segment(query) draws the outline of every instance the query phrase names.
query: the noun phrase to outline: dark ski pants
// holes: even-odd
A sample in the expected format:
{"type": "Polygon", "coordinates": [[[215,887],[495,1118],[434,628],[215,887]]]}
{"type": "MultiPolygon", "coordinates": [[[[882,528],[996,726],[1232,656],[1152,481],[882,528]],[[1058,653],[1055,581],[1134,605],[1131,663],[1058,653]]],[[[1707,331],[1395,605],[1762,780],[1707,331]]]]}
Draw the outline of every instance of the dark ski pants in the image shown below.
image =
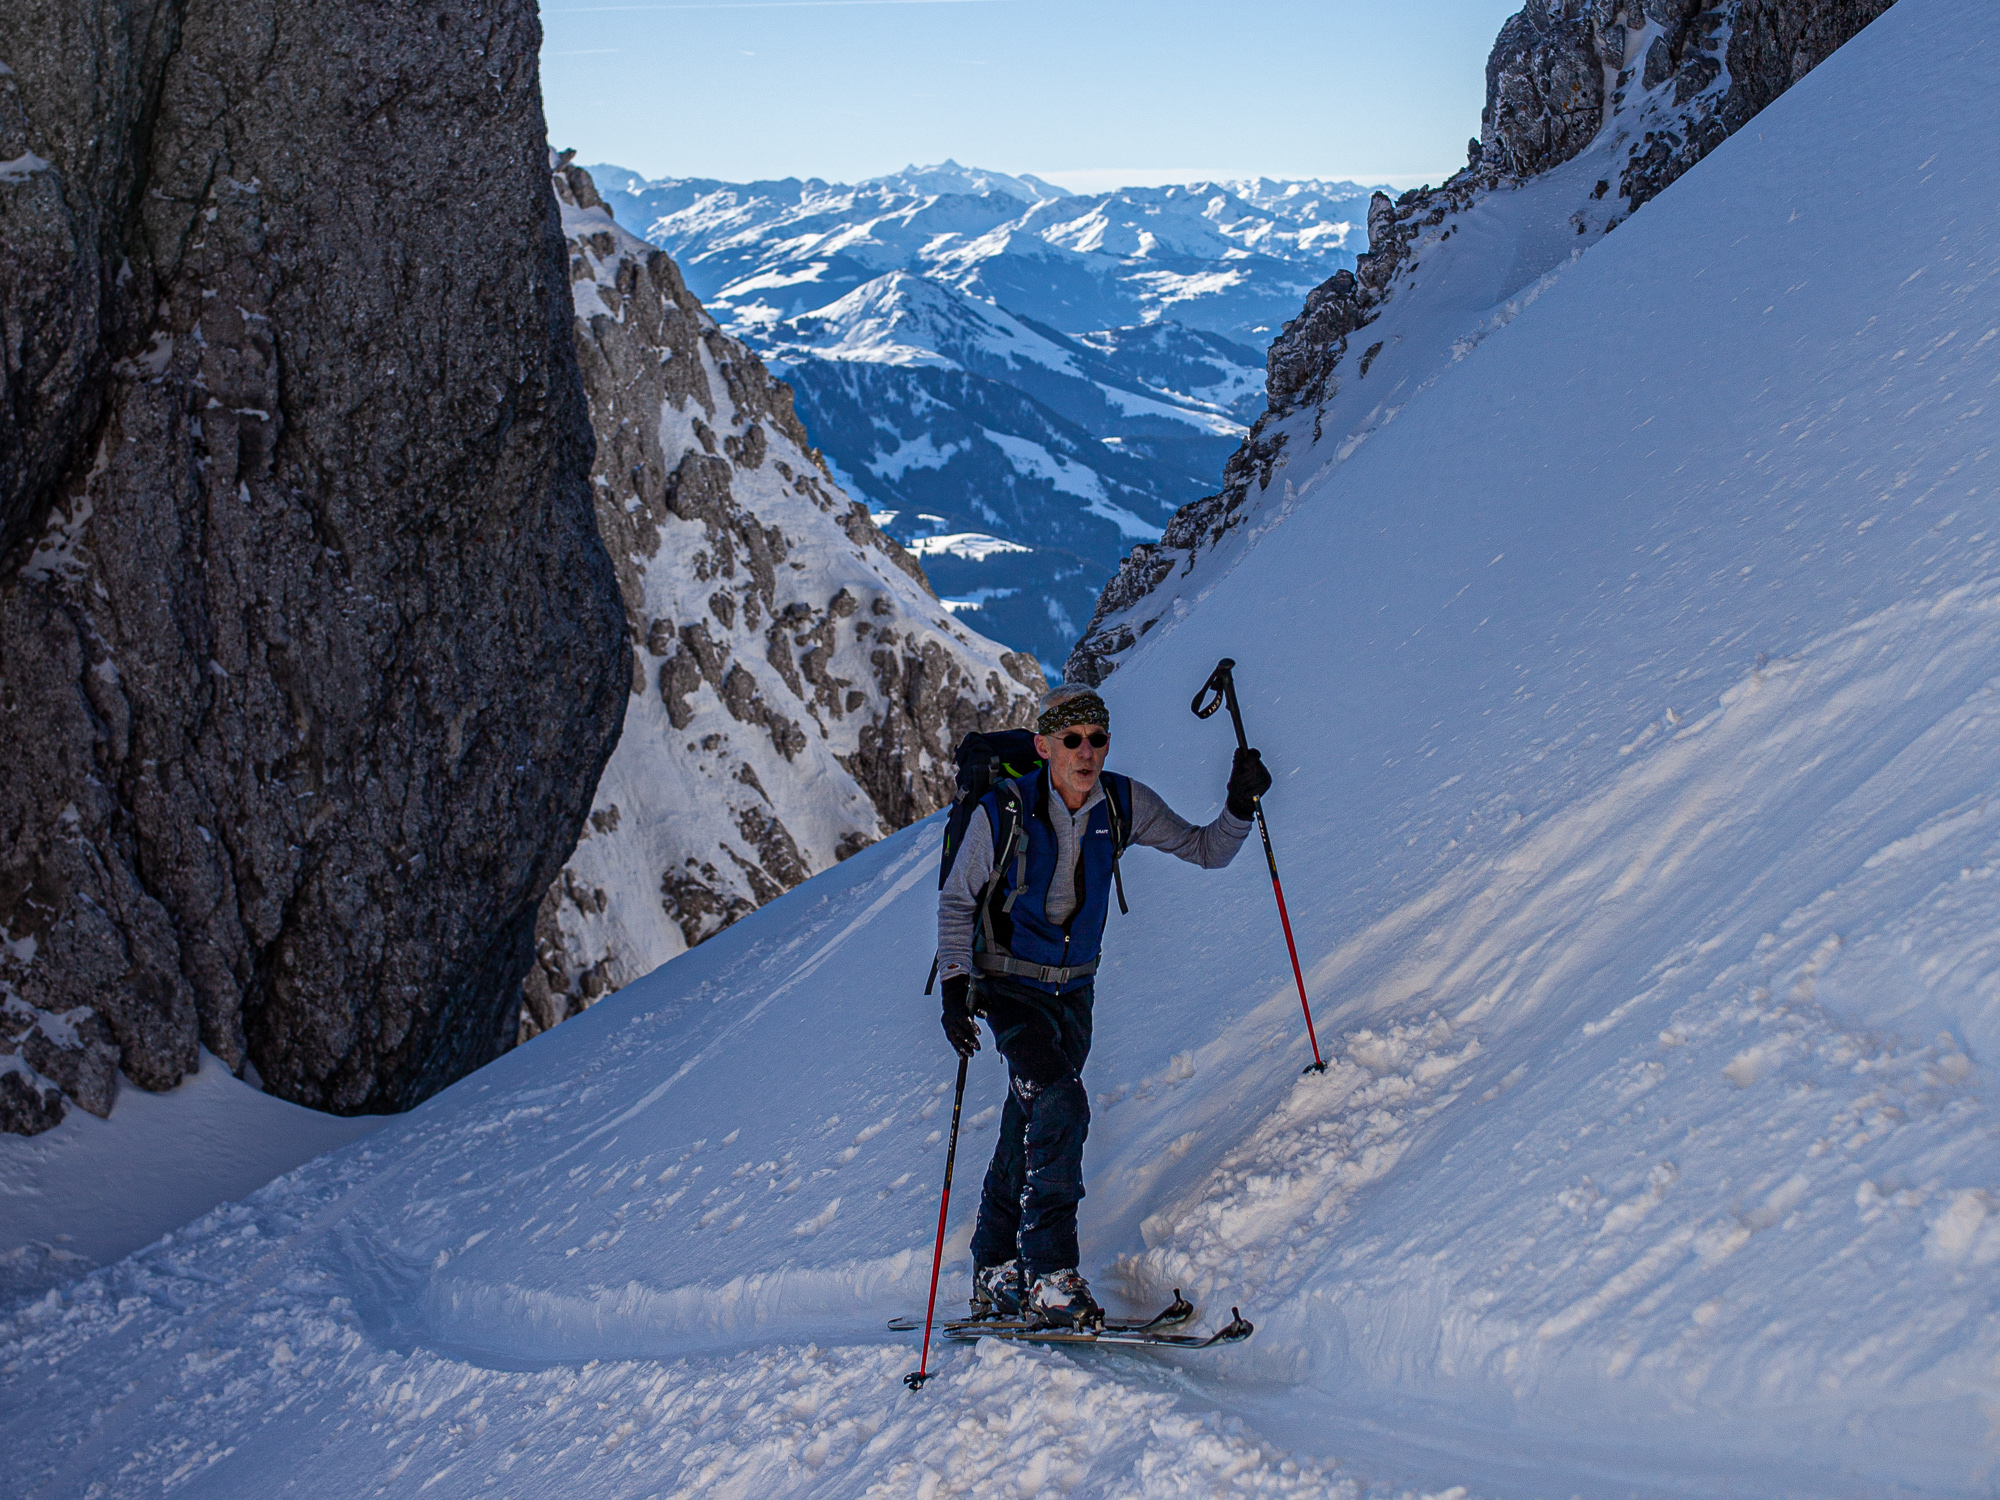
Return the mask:
{"type": "Polygon", "coordinates": [[[1093,985],[1057,997],[1002,978],[982,978],[979,998],[1011,1077],[994,1155],[986,1175],[972,1249],[975,1265],[996,1265],[1019,1257],[1029,1278],[1078,1265],[1077,1206],[1084,1195],[1082,1158],[1090,1118],[1087,1094],[1079,1077],[1090,1047],[1093,985]]]}

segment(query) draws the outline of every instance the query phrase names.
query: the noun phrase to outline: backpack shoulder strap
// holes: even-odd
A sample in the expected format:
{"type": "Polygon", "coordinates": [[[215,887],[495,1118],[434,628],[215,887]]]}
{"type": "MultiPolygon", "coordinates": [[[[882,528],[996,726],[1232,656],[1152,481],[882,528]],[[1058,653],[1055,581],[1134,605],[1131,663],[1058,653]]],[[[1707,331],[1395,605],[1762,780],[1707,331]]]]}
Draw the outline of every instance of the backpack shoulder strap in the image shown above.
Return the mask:
{"type": "Polygon", "coordinates": [[[938,887],[941,892],[946,886],[971,816],[978,812],[976,807],[968,808],[962,800],[952,805],[945,826],[941,846],[938,887]]]}
{"type": "Polygon", "coordinates": [[[1106,791],[1111,829],[1115,850],[1119,855],[1130,845],[1132,830],[1132,794],[1130,778],[1121,774],[1105,772],[1101,778],[1106,791]]]}
{"type": "Polygon", "coordinates": [[[992,871],[980,895],[978,937],[985,952],[1004,953],[993,918],[994,903],[1003,884],[1008,882],[1008,861],[1013,860],[1013,878],[999,910],[1008,915],[1026,887],[1028,844],[1023,793],[1018,778],[997,783],[992,793],[995,833],[992,871]]]}
{"type": "Polygon", "coordinates": [[[1132,802],[1130,777],[1106,772],[1101,778],[1105,788],[1109,822],[1113,841],[1113,876],[1121,915],[1130,915],[1122,883],[1121,855],[1129,845],[1132,829],[1132,802]]]}
{"type": "Polygon", "coordinates": [[[1005,877],[1008,860],[1012,860],[1015,866],[1011,887],[1001,910],[1009,913],[1026,887],[1026,868],[1028,851],[1026,799],[1020,778],[1011,778],[997,784],[994,792],[996,819],[992,884],[996,885],[1005,877]]]}

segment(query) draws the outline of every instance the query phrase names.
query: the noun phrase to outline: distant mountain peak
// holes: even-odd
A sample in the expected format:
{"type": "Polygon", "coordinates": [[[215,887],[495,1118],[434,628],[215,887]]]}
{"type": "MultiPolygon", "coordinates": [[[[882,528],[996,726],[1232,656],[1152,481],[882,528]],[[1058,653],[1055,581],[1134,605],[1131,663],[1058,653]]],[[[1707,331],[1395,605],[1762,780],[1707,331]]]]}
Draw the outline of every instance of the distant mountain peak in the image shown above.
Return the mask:
{"type": "Polygon", "coordinates": [[[1067,190],[1030,175],[1016,176],[987,169],[965,167],[949,157],[941,162],[928,166],[908,165],[900,172],[864,180],[856,186],[877,187],[923,195],[961,194],[975,196],[989,193],[1000,193],[1026,203],[1035,203],[1072,195],[1067,190]]]}
{"type": "Polygon", "coordinates": [[[785,365],[809,357],[885,364],[963,367],[969,349],[977,348],[1004,359],[1024,358],[1067,371],[1070,361],[1063,351],[998,307],[929,278],[897,269],[860,285],[828,306],[778,324],[766,337],[774,353],[785,365]]]}

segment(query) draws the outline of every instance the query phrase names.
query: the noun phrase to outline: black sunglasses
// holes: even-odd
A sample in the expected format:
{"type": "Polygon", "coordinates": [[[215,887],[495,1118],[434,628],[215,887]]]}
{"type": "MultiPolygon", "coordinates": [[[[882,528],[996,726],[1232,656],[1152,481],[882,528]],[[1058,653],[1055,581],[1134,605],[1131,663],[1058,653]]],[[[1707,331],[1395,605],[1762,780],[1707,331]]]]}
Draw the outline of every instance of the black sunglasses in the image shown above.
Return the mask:
{"type": "MultiPolygon", "coordinates": [[[[1086,742],[1086,736],[1078,732],[1071,732],[1062,736],[1061,743],[1070,750],[1078,749],[1086,742]]],[[[1092,748],[1102,749],[1108,746],[1109,739],[1107,731],[1098,731],[1087,736],[1087,741],[1092,748]]]]}

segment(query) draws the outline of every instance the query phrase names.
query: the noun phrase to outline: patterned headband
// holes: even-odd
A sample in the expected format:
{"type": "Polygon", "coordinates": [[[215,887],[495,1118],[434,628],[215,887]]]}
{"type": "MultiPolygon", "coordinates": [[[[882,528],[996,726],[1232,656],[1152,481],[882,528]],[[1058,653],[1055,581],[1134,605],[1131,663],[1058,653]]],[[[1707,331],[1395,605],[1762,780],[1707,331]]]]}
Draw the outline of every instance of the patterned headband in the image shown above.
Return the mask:
{"type": "Polygon", "coordinates": [[[1105,702],[1094,693],[1086,693],[1063,701],[1040,715],[1037,725],[1037,733],[1044,735],[1053,735],[1064,729],[1081,724],[1104,725],[1108,732],[1109,717],[1105,702]]]}

